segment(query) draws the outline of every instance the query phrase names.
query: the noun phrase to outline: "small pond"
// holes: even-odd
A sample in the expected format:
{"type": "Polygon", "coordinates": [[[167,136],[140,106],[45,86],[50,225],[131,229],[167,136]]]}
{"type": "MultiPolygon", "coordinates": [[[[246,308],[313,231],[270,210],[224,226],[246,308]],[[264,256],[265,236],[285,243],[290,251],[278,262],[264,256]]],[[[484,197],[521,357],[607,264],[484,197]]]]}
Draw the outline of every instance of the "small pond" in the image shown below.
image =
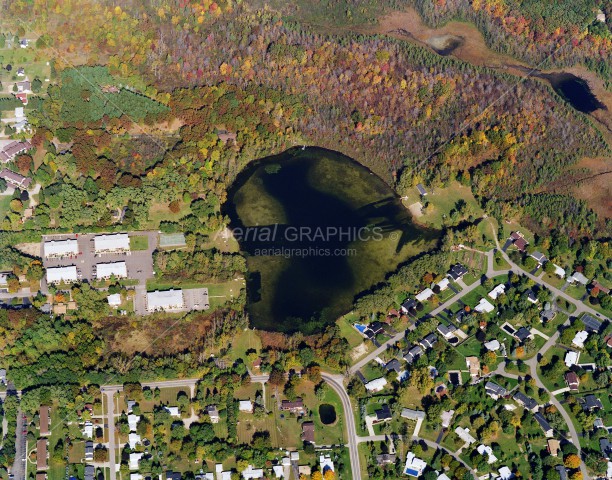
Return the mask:
{"type": "Polygon", "coordinates": [[[319,414],[321,421],[324,425],[329,425],[335,423],[337,416],[336,411],[333,405],[329,404],[321,404],[319,407],[319,414]]]}

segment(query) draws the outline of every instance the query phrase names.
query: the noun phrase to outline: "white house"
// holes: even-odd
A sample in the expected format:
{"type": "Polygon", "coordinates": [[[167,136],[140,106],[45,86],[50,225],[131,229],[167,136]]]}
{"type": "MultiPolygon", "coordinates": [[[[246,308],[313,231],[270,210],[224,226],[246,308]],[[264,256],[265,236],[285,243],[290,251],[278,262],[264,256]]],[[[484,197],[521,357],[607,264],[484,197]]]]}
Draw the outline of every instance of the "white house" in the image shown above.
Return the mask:
{"type": "Polygon", "coordinates": [[[460,427],[455,428],[455,432],[459,437],[462,440],[469,445],[470,445],[476,442],[476,439],[469,433],[469,429],[460,427]]]}
{"type": "Polygon", "coordinates": [[[239,411],[248,413],[252,413],[253,411],[253,403],[249,400],[240,400],[239,403],[239,411]]]}
{"type": "Polygon", "coordinates": [[[257,469],[253,468],[250,464],[246,469],[241,472],[242,476],[245,480],[259,479],[264,477],[264,473],[262,468],[257,469]]]}
{"type": "Polygon", "coordinates": [[[335,471],[334,463],[333,462],[330,455],[320,455],[319,462],[321,471],[324,475],[327,470],[335,471]]]}
{"type": "Polygon", "coordinates": [[[109,306],[114,307],[119,307],[121,304],[121,295],[118,293],[115,294],[107,295],[107,299],[109,306]]]}
{"type": "Polygon", "coordinates": [[[165,406],[164,408],[171,416],[175,417],[179,417],[181,416],[180,411],[178,406],[165,406]]]}
{"type": "Polygon", "coordinates": [[[441,281],[437,283],[437,285],[440,289],[440,291],[444,291],[445,290],[449,287],[450,281],[447,277],[446,277],[441,280],[441,281]]]}
{"type": "Polygon", "coordinates": [[[24,118],[24,108],[22,107],[16,107],[14,110],[14,114],[15,118],[21,119],[24,118]]]}
{"type": "Polygon", "coordinates": [[[499,296],[504,294],[505,292],[505,285],[503,284],[499,284],[492,290],[488,293],[488,295],[491,299],[496,300],[499,296]]]}
{"type": "Polygon", "coordinates": [[[426,462],[421,459],[417,458],[412,452],[408,452],[406,459],[406,463],[404,469],[404,474],[415,477],[419,477],[423,472],[427,466],[426,462]]]}
{"type": "Polygon", "coordinates": [[[73,266],[55,267],[48,267],[46,273],[47,283],[51,284],[55,284],[63,282],[66,283],[73,283],[78,281],[77,271],[76,266],[72,265],[73,266]]]}
{"type": "Polygon", "coordinates": [[[474,310],[480,313],[488,313],[492,312],[495,308],[489,301],[482,297],[479,303],[479,304],[474,307],[474,310]]]}
{"type": "Polygon", "coordinates": [[[85,423],[84,421],[84,426],[82,432],[84,437],[89,438],[93,438],[93,425],[91,421],[86,421],[85,423]]]}
{"type": "Polygon", "coordinates": [[[383,377],[382,377],[375,379],[365,384],[365,389],[371,392],[378,392],[384,389],[384,388],[387,384],[387,380],[383,377]]]}
{"type": "Polygon", "coordinates": [[[555,269],[554,274],[561,278],[564,278],[565,276],[565,270],[561,267],[555,264],[553,264],[554,268],[555,269]]]}
{"type": "Polygon", "coordinates": [[[64,257],[74,255],[78,255],[79,252],[77,239],[66,239],[68,240],[54,241],[45,241],[43,247],[44,255],[46,258],[53,257],[64,257]]]}
{"type": "Polygon", "coordinates": [[[141,443],[141,436],[134,432],[130,432],[128,436],[128,441],[129,445],[132,450],[136,448],[137,445],[141,443]]]}
{"type": "Polygon", "coordinates": [[[494,463],[498,460],[496,456],[493,453],[493,451],[491,447],[482,444],[477,447],[478,454],[479,453],[484,456],[486,454],[488,457],[488,464],[490,464],[494,463]]]}
{"type": "Polygon", "coordinates": [[[485,349],[486,347],[488,351],[495,351],[499,350],[501,346],[498,340],[495,339],[484,343],[485,349]]]}
{"type": "Polygon", "coordinates": [[[583,285],[587,285],[589,283],[589,279],[583,274],[580,272],[575,271],[570,277],[568,277],[567,281],[571,283],[577,282],[583,285]]]}
{"type": "Polygon", "coordinates": [[[128,414],[128,423],[130,431],[136,431],[137,425],[140,420],[140,416],[138,415],[132,414],[128,414]]]}
{"type": "Polygon", "coordinates": [[[130,245],[129,238],[127,233],[120,233],[118,234],[109,234],[99,235],[94,237],[94,250],[96,254],[105,253],[109,253],[126,252],[130,251],[130,245]]]}
{"type": "Polygon", "coordinates": [[[160,311],[179,310],[184,308],[183,292],[180,290],[156,291],[147,293],[147,309],[151,312],[160,311]]]}
{"type": "Polygon", "coordinates": [[[567,351],[566,355],[564,360],[566,365],[568,368],[572,366],[577,364],[579,356],[579,353],[574,351],[567,351]]]}
{"type": "Polygon", "coordinates": [[[587,340],[588,336],[588,332],[586,331],[581,331],[577,332],[573,340],[572,339],[572,344],[579,348],[584,348],[584,342],[587,340]]]}
{"type": "Polygon", "coordinates": [[[509,467],[505,466],[503,466],[498,470],[499,476],[497,480],[510,480],[513,476],[513,474],[509,467]]]}
{"type": "Polygon", "coordinates": [[[126,262],[122,262],[102,263],[96,265],[96,278],[99,280],[103,279],[107,279],[113,276],[120,278],[127,278],[127,269],[126,262]]]}
{"type": "Polygon", "coordinates": [[[416,300],[420,302],[423,302],[427,300],[432,296],[435,294],[431,288],[427,288],[425,289],[415,296],[416,300]]]}
{"type": "Polygon", "coordinates": [[[129,466],[130,470],[138,470],[139,466],[139,463],[141,459],[144,454],[141,452],[142,453],[131,452],[129,456],[129,466]]]}

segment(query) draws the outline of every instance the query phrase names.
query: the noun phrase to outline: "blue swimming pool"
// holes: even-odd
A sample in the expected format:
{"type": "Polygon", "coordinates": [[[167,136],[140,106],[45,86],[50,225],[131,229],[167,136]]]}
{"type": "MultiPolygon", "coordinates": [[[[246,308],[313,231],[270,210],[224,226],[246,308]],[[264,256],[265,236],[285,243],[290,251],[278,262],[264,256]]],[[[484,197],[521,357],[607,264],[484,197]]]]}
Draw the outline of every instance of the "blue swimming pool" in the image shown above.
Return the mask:
{"type": "Polygon", "coordinates": [[[419,473],[417,470],[409,468],[406,468],[404,472],[405,474],[410,475],[416,477],[420,476],[419,475],[419,473]]]}
{"type": "Polygon", "coordinates": [[[363,334],[367,327],[366,325],[358,324],[354,324],[354,326],[359,332],[363,334]]]}

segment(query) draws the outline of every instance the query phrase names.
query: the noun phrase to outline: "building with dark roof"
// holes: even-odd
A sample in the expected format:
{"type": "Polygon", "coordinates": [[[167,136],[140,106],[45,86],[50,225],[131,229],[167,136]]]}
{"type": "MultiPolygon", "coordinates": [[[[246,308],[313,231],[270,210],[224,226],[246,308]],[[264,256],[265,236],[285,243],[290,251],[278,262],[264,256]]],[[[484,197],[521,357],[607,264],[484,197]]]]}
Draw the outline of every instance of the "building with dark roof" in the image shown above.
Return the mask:
{"type": "Polygon", "coordinates": [[[528,329],[524,327],[520,327],[515,333],[514,336],[521,342],[523,342],[532,336],[528,329]]]}
{"type": "Polygon", "coordinates": [[[547,437],[548,437],[552,436],[553,432],[552,428],[546,419],[540,412],[534,414],[534,418],[538,423],[547,437]]]}
{"type": "Polygon", "coordinates": [[[280,409],[283,411],[288,411],[292,413],[301,414],[305,413],[304,406],[302,398],[298,398],[294,401],[286,400],[282,400],[280,409]]]}
{"type": "Polygon", "coordinates": [[[394,464],[396,460],[396,455],[394,454],[380,454],[376,456],[376,460],[378,465],[394,464]]]}
{"type": "Polygon", "coordinates": [[[421,196],[426,196],[427,194],[427,192],[423,185],[420,183],[416,185],[416,187],[418,191],[421,196]]]}
{"type": "Polygon", "coordinates": [[[430,333],[419,342],[422,347],[426,350],[432,348],[438,340],[435,334],[434,333],[430,333]]]}
{"type": "Polygon", "coordinates": [[[377,423],[387,421],[392,419],[392,413],[388,404],[383,404],[380,409],[379,409],[375,411],[376,417],[375,423],[376,422],[377,423]]]}
{"type": "Polygon", "coordinates": [[[579,402],[582,406],[583,410],[590,411],[604,408],[602,403],[594,394],[590,394],[578,399],[579,402]]]}
{"type": "Polygon", "coordinates": [[[412,348],[402,357],[410,364],[414,362],[417,359],[423,354],[423,350],[420,346],[416,346],[412,348]]]}
{"type": "Polygon", "coordinates": [[[602,455],[609,461],[612,455],[612,443],[607,439],[609,438],[600,438],[599,442],[602,455]]]}
{"type": "Polygon", "coordinates": [[[570,371],[565,374],[565,380],[571,392],[572,391],[578,391],[579,382],[579,378],[575,372],[570,371]]]}
{"type": "Polygon", "coordinates": [[[468,271],[466,267],[459,263],[458,263],[451,267],[451,268],[448,274],[448,275],[451,279],[455,281],[463,277],[468,271]]]}
{"type": "Polygon", "coordinates": [[[521,392],[516,392],[513,396],[514,400],[526,409],[533,412],[538,409],[538,404],[533,398],[529,397],[521,392]]]}
{"type": "Polygon", "coordinates": [[[590,332],[597,333],[601,330],[602,324],[602,323],[590,315],[589,314],[585,314],[580,320],[584,323],[585,327],[586,330],[590,332]]]}
{"type": "Polygon", "coordinates": [[[388,371],[394,371],[398,373],[402,372],[401,371],[401,365],[398,359],[395,358],[391,360],[385,365],[385,369],[388,371]]]}
{"type": "Polygon", "coordinates": [[[301,437],[302,441],[307,442],[314,444],[315,442],[315,427],[313,422],[309,421],[310,422],[303,422],[302,425],[302,432],[301,437]]]}
{"type": "Polygon", "coordinates": [[[506,389],[495,383],[490,381],[487,381],[485,385],[485,389],[487,394],[496,399],[500,397],[505,397],[508,393],[506,389]]]}
{"type": "Polygon", "coordinates": [[[410,309],[415,309],[417,304],[416,300],[412,299],[406,299],[406,301],[401,305],[401,309],[403,313],[409,313],[410,309]]]}
{"type": "Polygon", "coordinates": [[[437,330],[444,338],[450,338],[453,336],[453,332],[457,329],[453,324],[446,325],[442,323],[438,325],[437,330]]]}
{"type": "Polygon", "coordinates": [[[546,256],[540,252],[536,252],[533,252],[530,256],[536,260],[540,265],[544,264],[548,260],[546,256]]]}

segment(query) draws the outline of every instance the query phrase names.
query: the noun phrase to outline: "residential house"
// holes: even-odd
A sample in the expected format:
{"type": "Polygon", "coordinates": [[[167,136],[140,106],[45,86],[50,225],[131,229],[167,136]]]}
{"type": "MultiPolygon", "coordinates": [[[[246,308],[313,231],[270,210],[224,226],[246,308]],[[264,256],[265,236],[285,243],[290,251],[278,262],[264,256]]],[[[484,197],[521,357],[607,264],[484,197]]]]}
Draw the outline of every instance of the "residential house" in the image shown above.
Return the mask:
{"type": "Polygon", "coordinates": [[[401,310],[404,314],[408,314],[411,310],[415,309],[417,304],[416,300],[412,299],[407,299],[401,306],[401,310]]]}
{"type": "Polygon", "coordinates": [[[431,288],[426,288],[415,296],[415,299],[420,302],[423,302],[427,300],[435,294],[431,288]]]}
{"type": "Polygon", "coordinates": [[[378,392],[383,390],[387,384],[387,380],[383,377],[381,377],[366,383],[365,386],[366,390],[370,392],[378,392]]]}
{"type": "Polygon", "coordinates": [[[578,363],[579,353],[574,351],[567,351],[566,355],[565,356],[565,363],[568,368],[578,363]]]}
{"type": "Polygon", "coordinates": [[[418,191],[421,196],[425,196],[428,194],[424,186],[420,183],[416,185],[416,187],[418,191]]]}
{"type": "Polygon", "coordinates": [[[104,234],[95,236],[93,240],[94,247],[94,251],[96,254],[117,253],[125,253],[130,252],[130,241],[127,233],[119,233],[115,234],[104,234]]]}
{"type": "Polygon", "coordinates": [[[478,358],[474,356],[468,356],[470,357],[466,357],[466,365],[472,378],[476,378],[480,376],[480,372],[481,368],[480,362],[478,358]]]}
{"type": "Polygon", "coordinates": [[[79,254],[79,250],[77,238],[74,239],[70,239],[54,241],[45,241],[43,245],[43,253],[45,258],[59,258],[75,256],[79,254]]]}
{"type": "Polygon", "coordinates": [[[474,310],[480,313],[489,313],[493,312],[495,308],[489,301],[484,298],[481,298],[479,302],[474,308],[474,310]]]}
{"type": "Polygon", "coordinates": [[[508,393],[506,389],[495,383],[488,380],[485,385],[485,390],[487,394],[496,400],[501,397],[505,397],[508,393]]]}
{"type": "Polygon", "coordinates": [[[164,406],[163,408],[173,417],[180,417],[181,415],[180,411],[178,406],[164,406]]]}
{"type": "Polygon", "coordinates": [[[288,411],[295,414],[301,415],[305,414],[305,410],[302,398],[298,398],[294,401],[286,400],[282,400],[280,409],[283,411],[288,411]]]}
{"type": "Polygon", "coordinates": [[[401,365],[398,359],[395,358],[391,360],[385,365],[385,370],[389,372],[394,371],[399,374],[401,371],[401,365]]]}
{"type": "Polygon", "coordinates": [[[544,416],[539,412],[538,412],[534,414],[535,421],[536,420],[542,429],[546,437],[552,437],[553,433],[553,429],[548,422],[544,416]]]}
{"type": "Polygon", "coordinates": [[[121,294],[117,293],[116,294],[112,294],[107,296],[108,305],[115,308],[120,306],[121,304],[121,294]]]}
{"type": "Polygon", "coordinates": [[[94,480],[95,476],[95,467],[92,465],[85,465],[84,470],[84,480],[94,480]]]}
{"type": "Polygon", "coordinates": [[[259,468],[255,468],[251,465],[249,465],[246,469],[241,472],[242,477],[246,480],[250,480],[264,478],[264,474],[263,469],[259,468]]]}
{"type": "Polygon", "coordinates": [[[307,442],[314,444],[315,442],[315,427],[313,422],[309,421],[307,422],[303,422],[302,425],[302,432],[301,437],[302,441],[307,442]]]}
{"type": "Polygon", "coordinates": [[[579,383],[579,379],[576,373],[571,371],[565,374],[565,380],[571,392],[572,391],[578,391],[579,383]]]}
{"type": "Polygon", "coordinates": [[[36,456],[37,466],[37,470],[46,470],[48,467],[48,459],[47,438],[42,438],[37,441],[36,445],[37,451],[36,456]]]}
{"type": "Polygon", "coordinates": [[[70,283],[74,283],[78,281],[77,269],[75,265],[70,266],[52,267],[46,268],[46,275],[47,283],[49,284],[70,283]]]}
{"type": "Polygon", "coordinates": [[[609,461],[612,456],[612,443],[607,439],[609,438],[600,438],[599,442],[602,455],[609,461]]]}
{"type": "Polygon", "coordinates": [[[539,405],[533,398],[529,397],[521,392],[517,392],[513,395],[513,399],[522,406],[529,411],[534,412],[538,409],[539,405]]]}
{"type": "Polygon", "coordinates": [[[403,358],[410,364],[411,364],[417,359],[424,353],[422,347],[417,345],[412,348],[405,354],[403,358]]]}
{"type": "Polygon", "coordinates": [[[559,440],[551,438],[547,440],[547,449],[550,455],[557,457],[560,450],[560,444],[559,440]]]}
{"type": "Polygon", "coordinates": [[[526,297],[529,302],[533,304],[537,304],[538,302],[538,301],[537,297],[533,291],[533,290],[530,289],[526,291],[526,297]]]}
{"type": "Polygon", "coordinates": [[[479,453],[484,456],[484,455],[488,456],[487,461],[488,464],[492,464],[499,460],[497,458],[493,453],[492,447],[481,444],[477,448],[478,453],[479,453]]]}
{"type": "Polygon", "coordinates": [[[550,309],[543,309],[539,314],[540,320],[542,323],[546,323],[552,321],[556,315],[557,311],[550,309]]]}
{"type": "Polygon", "coordinates": [[[446,290],[449,286],[450,282],[448,278],[445,277],[436,284],[440,290],[441,292],[446,290]]]}
{"type": "Polygon", "coordinates": [[[457,327],[452,324],[446,325],[442,323],[438,325],[437,330],[445,339],[449,340],[449,339],[454,337],[454,332],[456,331],[457,327]]]}
{"type": "Polygon", "coordinates": [[[219,422],[220,420],[219,412],[216,405],[211,405],[206,407],[206,411],[209,416],[211,423],[215,424],[219,422]]]}
{"type": "Polygon", "coordinates": [[[41,436],[46,436],[50,434],[51,421],[50,416],[50,406],[41,406],[39,412],[39,430],[41,436]]]}
{"type": "Polygon", "coordinates": [[[371,339],[375,339],[377,335],[384,333],[384,323],[383,323],[379,321],[375,321],[367,325],[367,329],[363,332],[367,337],[371,339]]]}
{"type": "Polygon", "coordinates": [[[424,420],[426,416],[424,411],[419,411],[407,408],[403,408],[401,412],[401,417],[407,419],[415,421],[422,420],[424,420]]]}
{"type": "Polygon", "coordinates": [[[441,425],[443,429],[447,429],[450,425],[452,419],[455,412],[454,410],[447,410],[449,411],[444,411],[440,414],[441,420],[442,420],[441,425]]]}
{"type": "Polygon", "coordinates": [[[254,407],[253,403],[249,400],[240,400],[239,403],[239,411],[242,412],[249,413],[253,413],[253,409],[254,407]]]}
{"type": "Polygon", "coordinates": [[[547,258],[543,253],[537,251],[532,253],[529,255],[539,263],[537,264],[542,265],[549,260],[547,258]]]}
{"type": "Polygon", "coordinates": [[[226,130],[217,130],[217,135],[219,139],[220,140],[225,144],[229,141],[236,142],[237,134],[233,132],[230,132],[226,130]]]}
{"type": "Polygon", "coordinates": [[[496,300],[499,296],[504,294],[505,292],[505,284],[499,284],[492,290],[488,293],[488,295],[491,299],[496,300]]]}
{"type": "Polygon", "coordinates": [[[103,280],[108,279],[112,277],[118,278],[127,278],[127,267],[126,262],[122,261],[120,262],[104,263],[100,263],[96,265],[96,280],[103,280]]]}
{"type": "Polygon", "coordinates": [[[25,75],[25,69],[23,67],[19,67],[17,70],[16,75],[19,77],[24,77],[25,75]]]}
{"type": "Polygon", "coordinates": [[[6,373],[6,369],[0,369],[0,384],[5,385],[7,384],[6,373]]]}
{"type": "Polygon", "coordinates": [[[47,480],[48,478],[47,473],[43,472],[38,472],[37,474],[36,472],[35,480],[47,480]]]}
{"type": "Polygon", "coordinates": [[[602,403],[594,394],[590,394],[578,399],[579,402],[582,406],[583,410],[587,411],[591,411],[604,408],[602,403]]]}
{"type": "Polygon", "coordinates": [[[321,454],[319,458],[319,466],[322,473],[324,474],[328,471],[335,471],[335,467],[330,455],[328,454],[321,454]]]}
{"type": "Polygon", "coordinates": [[[476,442],[476,439],[469,433],[469,429],[460,427],[455,428],[455,432],[459,437],[462,440],[467,444],[470,445],[476,442]]]}
{"type": "Polygon", "coordinates": [[[94,448],[93,441],[88,439],[85,443],[85,460],[88,461],[93,461],[94,457],[94,448]]]}
{"type": "MultiPolygon", "coordinates": [[[[27,151],[31,149],[32,147],[31,143],[27,141],[14,141],[9,143],[0,150],[0,161],[5,163],[11,161],[18,155],[27,151]]],[[[19,107],[22,112],[24,107],[19,107]]],[[[16,115],[18,109],[16,107],[16,115]]]]}
{"type": "Polygon", "coordinates": [[[578,332],[577,332],[573,340],[572,339],[572,344],[578,348],[584,348],[584,343],[588,338],[588,332],[586,331],[580,331],[578,332]]]}
{"type": "Polygon", "coordinates": [[[454,281],[456,281],[462,278],[468,271],[468,269],[463,265],[459,263],[458,263],[451,267],[451,268],[448,274],[449,277],[454,281]]]}
{"type": "Polygon", "coordinates": [[[576,282],[585,286],[589,283],[589,280],[582,272],[576,271],[566,280],[570,283],[572,283],[576,282]]]}
{"type": "Polygon", "coordinates": [[[141,459],[144,455],[144,453],[140,452],[133,452],[129,454],[129,469],[132,470],[138,470],[139,466],[139,463],[141,459]]]}
{"type": "Polygon", "coordinates": [[[379,466],[391,464],[394,464],[396,460],[396,455],[394,454],[380,454],[376,456],[376,461],[379,466]]]}
{"type": "Polygon", "coordinates": [[[498,470],[499,476],[496,480],[510,480],[514,475],[508,466],[503,466],[498,470]]]}
{"type": "Polygon", "coordinates": [[[527,339],[532,338],[532,334],[531,333],[528,329],[524,327],[520,327],[514,334],[515,337],[522,343],[526,341],[527,339]]]}
{"type": "Polygon", "coordinates": [[[23,80],[25,81],[16,82],[17,88],[18,93],[31,93],[31,82],[27,80],[23,80]]]}
{"type": "Polygon", "coordinates": [[[260,356],[253,361],[253,369],[256,370],[260,370],[262,362],[262,360],[260,356]]]}
{"type": "Polygon", "coordinates": [[[4,168],[5,169],[0,170],[0,178],[4,179],[9,186],[22,190],[27,190],[31,183],[32,179],[19,174],[8,169],[4,168]]]}
{"type": "Polygon", "coordinates": [[[128,443],[130,447],[130,449],[134,450],[137,446],[137,445],[141,444],[141,437],[135,432],[129,432],[128,437],[128,443]]]}
{"type": "Polygon", "coordinates": [[[433,347],[438,340],[435,334],[434,333],[430,333],[419,342],[419,343],[423,348],[423,349],[427,350],[433,347]]]}
{"type": "Polygon", "coordinates": [[[415,477],[419,477],[423,472],[427,466],[427,463],[421,459],[417,457],[411,451],[407,455],[403,473],[409,476],[415,477]]]}
{"type": "Polygon", "coordinates": [[[601,322],[589,314],[586,314],[580,319],[585,326],[585,328],[588,332],[595,333],[599,333],[602,327],[602,322],[601,322]]]}
{"type": "Polygon", "coordinates": [[[93,438],[93,425],[91,421],[85,421],[84,424],[82,432],[84,437],[87,438],[93,438]]]}
{"type": "Polygon", "coordinates": [[[604,286],[600,283],[598,281],[594,280],[591,287],[592,289],[596,289],[608,295],[610,294],[610,289],[604,286]]]}
{"type": "Polygon", "coordinates": [[[529,244],[524,237],[520,232],[516,231],[511,233],[510,238],[513,242],[514,245],[519,251],[524,252],[528,244],[529,244]]]}
{"type": "Polygon", "coordinates": [[[495,339],[492,340],[484,343],[485,348],[489,351],[493,351],[493,352],[498,350],[502,347],[499,341],[495,339]]]}
{"type": "Polygon", "coordinates": [[[378,423],[390,421],[392,418],[392,413],[390,408],[388,404],[383,404],[380,409],[376,410],[375,413],[376,417],[373,423],[378,423]]]}

